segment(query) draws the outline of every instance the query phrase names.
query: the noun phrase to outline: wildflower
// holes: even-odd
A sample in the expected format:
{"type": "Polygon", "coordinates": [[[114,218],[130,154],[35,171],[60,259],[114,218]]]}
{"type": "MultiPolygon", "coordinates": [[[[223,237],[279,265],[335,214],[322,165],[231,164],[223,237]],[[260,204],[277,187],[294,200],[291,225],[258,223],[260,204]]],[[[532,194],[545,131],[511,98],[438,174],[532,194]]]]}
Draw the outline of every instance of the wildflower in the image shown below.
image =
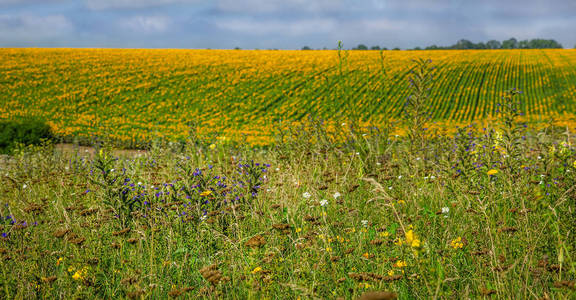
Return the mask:
{"type": "Polygon", "coordinates": [[[449,211],[450,211],[449,207],[442,207],[441,212],[444,216],[444,218],[448,218],[449,211]]]}
{"type": "Polygon", "coordinates": [[[335,199],[337,199],[342,196],[341,195],[339,192],[335,192],[333,195],[334,200],[335,199]]]}
{"type": "Polygon", "coordinates": [[[78,281],[79,280],[84,280],[87,274],[87,269],[85,267],[80,270],[76,270],[76,271],[72,276],[73,279],[78,281]]]}
{"type": "Polygon", "coordinates": [[[311,196],[311,194],[309,192],[305,192],[304,194],[303,192],[303,196],[305,199],[309,199],[311,196]]]}
{"type": "Polygon", "coordinates": [[[76,271],[74,275],[71,277],[75,280],[81,280],[82,278],[82,276],[79,271],[76,271]]]}
{"type": "Polygon", "coordinates": [[[298,233],[302,231],[302,228],[298,227],[296,230],[296,233],[298,233]]]}
{"type": "Polygon", "coordinates": [[[261,267],[257,267],[253,269],[251,273],[254,274],[255,274],[262,271],[262,268],[261,267]]]}
{"type": "Polygon", "coordinates": [[[22,188],[25,189],[27,188],[27,185],[25,184],[24,183],[22,188]]]}
{"type": "Polygon", "coordinates": [[[369,222],[368,220],[361,220],[361,224],[365,227],[367,227],[369,222]]]}
{"type": "Polygon", "coordinates": [[[395,262],[393,266],[397,268],[403,268],[407,266],[407,263],[405,261],[399,260],[395,262]]]}
{"type": "Polygon", "coordinates": [[[391,270],[387,273],[389,277],[390,276],[393,276],[395,274],[394,271],[395,270],[391,270]]]}
{"type": "Polygon", "coordinates": [[[215,149],[216,147],[216,145],[214,144],[212,144],[208,147],[211,149],[215,149]]]}
{"type": "Polygon", "coordinates": [[[414,233],[413,230],[410,230],[405,233],[405,238],[404,240],[400,240],[394,244],[401,246],[402,245],[407,245],[413,248],[418,248],[421,246],[421,242],[414,233]]]}
{"type": "Polygon", "coordinates": [[[320,201],[320,205],[323,207],[327,206],[328,204],[328,200],[324,199],[320,201]]]}
{"type": "Polygon", "coordinates": [[[332,252],[332,248],[331,247],[327,247],[326,250],[328,252],[332,252]]]}
{"type": "Polygon", "coordinates": [[[62,257],[59,257],[56,263],[57,266],[61,264],[60,263],[64,260],[63,259],[62,257]]]}
{"type": "Polygon", "coordinates": [[[487,174],[487,175],[492,176],[497,174],[498,172],[498,170],[492,169],[488,171],[487,174]]]}
{"type": "Polygon", "coordinates": [[[457,237],[457,238],[451,241],[450,246],[454,248],[452,249],[459,249],[463,248],[464,244],[461,237],[457,237]]]}
{"type": "Polygon", "coordinates": [[[208,196],[212,194],[212,191],[211,190],[207,190],[203,192],[199,195],[203,197],[204,197],[208,196]]]}
{"type": "Polygon", "coordinates": [[[404,200],[400,200],[396,202],[399,204],[405,204],[405,201],[404,200]]]}

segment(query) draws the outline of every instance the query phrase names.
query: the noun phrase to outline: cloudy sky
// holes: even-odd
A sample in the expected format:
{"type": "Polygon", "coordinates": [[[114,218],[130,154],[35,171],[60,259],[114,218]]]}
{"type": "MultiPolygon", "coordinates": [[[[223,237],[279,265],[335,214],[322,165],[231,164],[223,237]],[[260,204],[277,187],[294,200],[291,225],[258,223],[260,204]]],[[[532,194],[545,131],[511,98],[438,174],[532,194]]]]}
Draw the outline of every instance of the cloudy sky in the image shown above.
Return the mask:
{"type": "Polygon", "coordinates": [[[450,45],[463,38],[478,42],[492,39],[503,40],[512,37],[520,39],[543,38],[555,39],[567,48],[576,47],[576,0],[0,0],[0,47],[111,47],[134,48],[259,48],[298,49],[305,45],[315,48],[334,48],[340,39],[348,48],[360,44],[407,48],[434,44],[450,45]]]}

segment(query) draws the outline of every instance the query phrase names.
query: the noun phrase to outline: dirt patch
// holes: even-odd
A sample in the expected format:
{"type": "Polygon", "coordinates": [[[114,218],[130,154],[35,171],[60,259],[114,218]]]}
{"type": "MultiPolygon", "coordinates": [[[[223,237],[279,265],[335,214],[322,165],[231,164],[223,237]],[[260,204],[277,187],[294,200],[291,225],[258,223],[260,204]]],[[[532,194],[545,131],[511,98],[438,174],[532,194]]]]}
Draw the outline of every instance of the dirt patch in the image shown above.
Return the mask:
{"type": "MultiPolygon", "coordinates": [[[[95,148],[87,146],[78,146],[71,144],[67,144],[64,143],[55,145],[55,150],[65,155],[71,155],[77,152],[80,155],[85,155],[89,157],[94,157],[96,151],[95,148]]],[[[143,155],[148,151],[144,150],[137,150],[117,149],[112,152],[116,156],[133,158],[131,157],[138,157],[143,155]]]]}

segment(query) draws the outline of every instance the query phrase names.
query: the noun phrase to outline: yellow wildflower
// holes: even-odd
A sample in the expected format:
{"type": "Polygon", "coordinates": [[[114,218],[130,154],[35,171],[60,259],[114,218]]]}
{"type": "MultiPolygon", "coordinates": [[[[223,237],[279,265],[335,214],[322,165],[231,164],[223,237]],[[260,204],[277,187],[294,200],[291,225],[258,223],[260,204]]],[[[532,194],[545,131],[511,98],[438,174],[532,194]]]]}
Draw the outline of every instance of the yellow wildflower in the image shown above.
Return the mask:
{"type": "Polygon", "coordinates": [[[487,174],[487,175],[492,176],[498,173],[498,170],[494,169],[492,169],[488,171],[487,174]]]}
{"type": "Polygon", "coordinates": [[[463,245],[462,238],[460,237],[457,238],[451,241],[450,245],[455,249],[459,249],[463,248],[464,244],[463,245]]]}
{"type": "Polygon", "coordinates": [[[399,260],[395,262],[393,266],[397,268],[402,268],[407,266],[407,263],[405,261],[399,260]]]}
{"type": "Polygon", "coordinates": [[[207,190],[203,192],[199,195],[203,197],[204,197],[208,196],[212,194],[212,191],[211,190],[207,190]]]}
{"type": "Polygon", "coordinates": [[[81,280],[82,278],[82,276],[79,271],[76,271],[74,275],[71,277],[75,280],[81,280]]]}
{"type": "Polygon", "coordinates": [[[87,274],[87,269],[85,268],[80,269],[82,270],[77,270],[72,276],[73,279],[78,281],[81,280],[85,279],[85,278],[87,274]]]}
{"type": "Polygon", "coordinates": [[[410,230],[405,233],[405,243],[410,246],[414,248],[417,248],[421,246],[421,242],[415,235],[413,231],[414,230],[410,230]]]}
{"type": "Polygon", "coordinates": [[[254,274],[255,274],[262,271],[262,268],[260,267],[256,267],[256,269],[255,267],[251,273],[254,274]]]}
{"type": "Polygon", "coordinates": [[[214,144],[212,144],[208,147],[213,150],[214,149],[216,148],[216,145],[214,144]]]}

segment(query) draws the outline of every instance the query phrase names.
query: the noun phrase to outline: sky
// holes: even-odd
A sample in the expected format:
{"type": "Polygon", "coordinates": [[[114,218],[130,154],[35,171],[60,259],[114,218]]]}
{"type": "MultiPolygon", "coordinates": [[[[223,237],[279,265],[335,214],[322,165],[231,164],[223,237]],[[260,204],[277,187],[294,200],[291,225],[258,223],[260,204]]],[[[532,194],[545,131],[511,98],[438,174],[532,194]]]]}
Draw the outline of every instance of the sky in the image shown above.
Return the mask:
{"type": "Polygon", "coordinates": [[[312,48],[335,48],[338,40],[342,40],[346,49],[361,44],[403,49],[433,45],[452,45],[460,39],[483,42],[493,39],[501,41],[513,37],[519,40],[537,38],[555,39],[566,48],[576,48],[576,0],[0,0],[0,47],[80,47],[125,48],[197,48],[228,49],[238,47],[245,49],[299,49],[306,45],[312,48]]]}

